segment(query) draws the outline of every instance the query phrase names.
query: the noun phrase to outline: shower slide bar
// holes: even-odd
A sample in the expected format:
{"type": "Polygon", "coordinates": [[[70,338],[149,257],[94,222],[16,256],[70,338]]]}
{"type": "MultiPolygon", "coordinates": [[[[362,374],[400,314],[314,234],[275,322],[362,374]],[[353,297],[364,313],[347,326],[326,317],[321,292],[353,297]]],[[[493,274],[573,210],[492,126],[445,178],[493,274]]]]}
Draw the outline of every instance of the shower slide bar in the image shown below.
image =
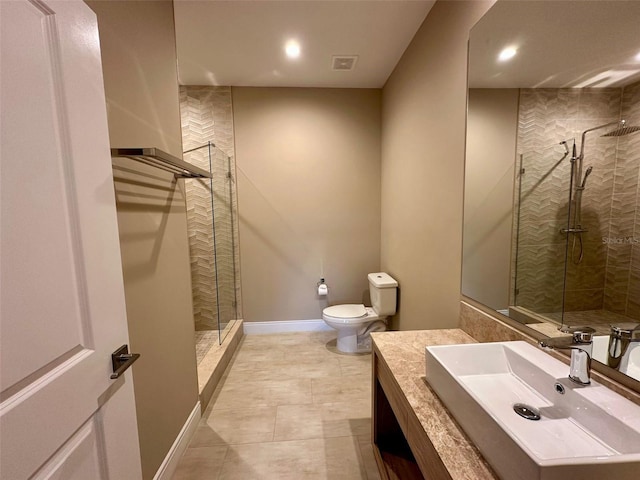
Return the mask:
{"type": "Polygon", "coordinates": [[[211,173],[182,160],[156,148],[111,148],[111,157],[125,157],[175,174],[176,178],[212,178],[211,173]]]}

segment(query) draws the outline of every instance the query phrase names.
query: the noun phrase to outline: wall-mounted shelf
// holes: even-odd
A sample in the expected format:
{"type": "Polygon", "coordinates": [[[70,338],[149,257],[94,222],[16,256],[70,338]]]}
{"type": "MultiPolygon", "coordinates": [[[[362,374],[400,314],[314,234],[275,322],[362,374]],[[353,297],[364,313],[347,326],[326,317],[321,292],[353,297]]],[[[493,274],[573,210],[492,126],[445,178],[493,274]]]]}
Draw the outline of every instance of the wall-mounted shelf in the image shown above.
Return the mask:
{"type": "Polygon", "coordinates": [[[111,157],[124,157],[174,173],[177,178],[213,178],[211,173],[186,162],[163,151],[156,148],[111,148],[111,157]]]}

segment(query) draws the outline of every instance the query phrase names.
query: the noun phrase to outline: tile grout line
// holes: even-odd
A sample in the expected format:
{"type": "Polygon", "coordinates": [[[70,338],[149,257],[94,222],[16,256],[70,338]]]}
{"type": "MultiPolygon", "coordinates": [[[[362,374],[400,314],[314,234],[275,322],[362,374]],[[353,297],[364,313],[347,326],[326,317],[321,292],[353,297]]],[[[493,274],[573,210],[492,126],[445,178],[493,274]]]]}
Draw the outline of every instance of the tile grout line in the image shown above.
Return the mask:
{"type": "Polygon", "coordinates": [[[232,446],[227,444],[226,447],[227,447],[225,453],[221,462],[220,465],[219,471],[217,472],[216,479],[213,480],[219,480],[219,479],[222,474],[225,463],[231,447],[232,446]]]}
{"type": "MultiPolygon", "coordinates": [[[[369,474],[363,451],[367,442],[363,440],[361,445],[360,437],[362,436],[351,430],[334,436],[326,436],[322,433],[314,435],[309,438],[295,438],[277,439],[278,422],[286,420],[286,408],[290,406],[299,406],[303,408],[322,409],[325,405],[338,404],[352,404],[348,401],[344,402],[340,401],[342,393],[351,396],[348,388],[346,392],[341,392],[344,383],[351,385],[349,377],[360,378],[366,377],[369,382],[367,385],[370,389],[370,375],[362,371],[363,367],[363,361],[357,360],[346,357],[347,358],[338,358],[338,362],[339,369],[332,374],[330,369],[323,375],[316,375],[316,369],[311,369],[312,376],[304,376],[305,370],[296,370],[296,374],[286,380],[298,381],[303,392],[308,392],[300,399],[288,404],[285,398],[284,403],[276,397],[269,400],[270,405],[264,405],[264,407],[271,407],[275,408],[275,412],[272,425],[272,432],[269,440],[255,442],[237,443],[224,443],[220,446],[225,446],[224,455],[219,464],[219,470],[216,476],[211,478],[219,479],[223,477],[223,471],[225,467],[229,468],[235,466],[236,460],[229,452],[236,446],[264,446],[276,444],[287,444],[297,442],[317,442],[324,443],[338,439],[350,439],[354,447],[353,453],[356,457],[360,474],[358,478],[374,480],[369,474]],[[323,386],[328,387],[333,379],[338,380],[338,384],[336,389],[340,392],[333,395],[327,395],[323,386]],[[324,402],[316,403],[323,395],[327,397],[324,402]]],[[[225,375],[215,400],[212,401],[208,414],[206,418],[219,413],[225,410],[235,410],[233,409],[226,409],[214,410],[215,402],[220,399],[220,395],[224,390],[224,386],[231,387],[236,387],[235,381],[240,385],[244,383],[241,375],[237,380],[229,379],[229,375],[233,375],[234,365],[240,365],[236,363],[237,357],[242,356],[242,343],[238,349],[229,365],[229,370],[225,375]],[[227,380],[231,382],[227,386],[227,380]]],[[[256,359],[251,359],[251,351],[248,354],[248,364],[260,365],[269,364],[279,360],[279,352],[274,352],[275,356],[274,360],[270,359],[271,355],[264,355],[268,358],[256,359]]],[[[250,346],[258,351],[271,348],[269,344],[262,345],[258,343],[250,346]]],[[[248,374],[248,380],[253,379],[250,367],[247,372],[242,372],[248,374]]],[[[304,347],[304,341],[293,345],[304,347]]],[[[276,378],[264,381],[270,382],[279,380],[276,378]]],[[[291,358],[289,362],[295,363],[297,359],[291,358]]],[[[324,362],[320,359],[315,361],[324,362]]],[[[329,358],[335,359],[335,357],[331,356],[329,358]]],[[[356,416],[360,418],[361,414],[356,416]]],[[[277,395],[283,398],[282,395],[277,395]]]]}

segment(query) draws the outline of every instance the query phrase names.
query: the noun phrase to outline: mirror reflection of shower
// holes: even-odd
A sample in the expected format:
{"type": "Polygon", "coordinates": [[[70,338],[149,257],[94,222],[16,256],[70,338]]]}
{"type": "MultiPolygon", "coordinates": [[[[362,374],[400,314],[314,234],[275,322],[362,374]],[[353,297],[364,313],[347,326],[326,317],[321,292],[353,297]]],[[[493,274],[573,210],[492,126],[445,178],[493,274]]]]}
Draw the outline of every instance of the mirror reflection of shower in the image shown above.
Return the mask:
{"type": "Polygon", "coordinates": [[[588,166],[583,175],[586,135],[593,131],[613,126],[619,127],[602,135],[602,137],[619,137],[640,131],[640,126],[627,126],[625,120],[622,120],[597,126],[586,130],[582,132],[580,152],[579,156],[576,155],[576,148],[574,144],[572,159],[571,189],[574,199],[573,205],[574,205],[573,213],[570,212],[570,228],[562,229],[562,233],[567,234],[572,236],[570,256],[571,261],[576,265],[581,263],[584,257],[583,235],[589,231],[582,226],[582,201],[583,193],[586,187],[587,179],[593,170],[593,166],[588,166]]]}

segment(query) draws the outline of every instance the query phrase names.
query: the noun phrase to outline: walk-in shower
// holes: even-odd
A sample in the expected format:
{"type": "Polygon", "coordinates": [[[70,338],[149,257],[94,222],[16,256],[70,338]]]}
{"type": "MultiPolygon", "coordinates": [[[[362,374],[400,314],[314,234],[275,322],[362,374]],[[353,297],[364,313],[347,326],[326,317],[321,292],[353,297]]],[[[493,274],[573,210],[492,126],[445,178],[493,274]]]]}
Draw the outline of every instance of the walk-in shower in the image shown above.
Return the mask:
{"type": "Polygon", "coordinates": [[[590,325],[606,334],[611,323],[640,320],[640,279],[637,260],[640,256],[640,135],[630,135],[640,131],[640,106],[637,101],[640,83],[627,88],[577,91],[567,89],[524,92],[525,104],[519,141],[523,148],[516,174],[512,291],[510,310],[568,325],[590,325]],[[604,113],[616,110],[629,121],[596,122],[604,113]],[[561,118],[559,113],[573,112],[580,113],[586,118],[561,118]],[[575,133],[576,139],[558,141],[558,136],[575,133]]]}
{"type": "Polygon", "coordinates": [[[196,353],[199,361],[204,357],[214,343],[221,344],[237,317],[237,259],[235,253],[237,240],[234,226],[235,220],[234,179],[231,162],[231,157],[211,142],[184,151],[184,160],[211,172],[211,178],[190,180],[186,181],[187,221],[189,241],[195,328],[196,332],[196,353]]]}

